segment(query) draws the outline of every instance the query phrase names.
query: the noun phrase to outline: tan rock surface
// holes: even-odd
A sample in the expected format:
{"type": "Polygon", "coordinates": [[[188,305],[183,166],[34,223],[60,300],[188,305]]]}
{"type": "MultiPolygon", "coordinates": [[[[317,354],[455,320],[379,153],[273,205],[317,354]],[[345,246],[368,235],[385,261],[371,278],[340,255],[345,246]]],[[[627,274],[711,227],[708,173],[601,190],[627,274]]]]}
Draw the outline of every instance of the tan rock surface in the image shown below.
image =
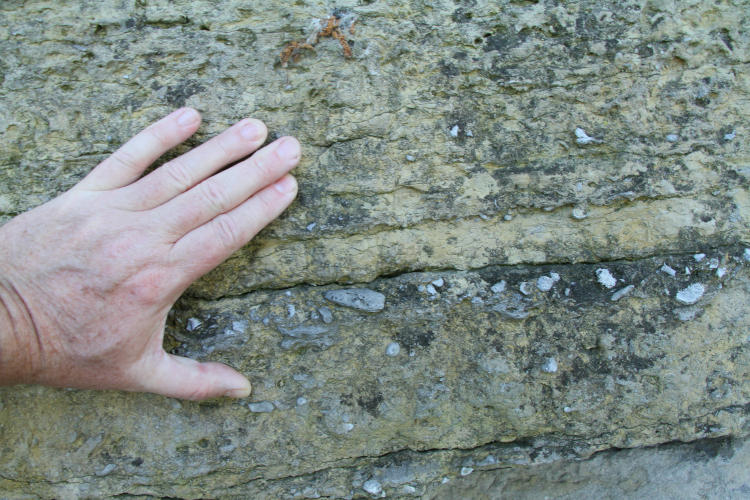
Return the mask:
{"type": "MultiPolygon", "coordinates": [[[[184,403],[153,396],[20,387],[0,390],[0,497],[81,498],[124,494],[184,497],[330,497],[387,496],[453,496],[452,484],[474,493],[484,483],[464,470],[516,468],[521,476],[543,462],[557,471],[598,451],[731,436],[739,443],[748,436],[750,394],[750,250],[749,46],[747,1],[493,2],[342,2],[334,12],[322,2],[82,1],[4,2],[0,11],[0,221],[31,208],[68,188],[137,130],[177,106],[192,105],[204,114],[204,124],[189,148],[249,114],[265,120],[273,135],[294,134],[303,143],[299,199],[287,213],[235,256],[194,285],[175,307],[168,330],[168,347],[185,355],[228,362],[250,376],[256,390],[249,400],[184,403]],[[309,38],[332,13],[340,17],[353,57],[346,58],[338,41],[326,37],[284,66],[279,56],[288,43],[309,38]],[[385,295],[384,309],[369,312],[325,300],[326,290],[367,288],[385,295]],[[676,296],[697,283],[704,291],[691,305],[676,296]],[[618,281],[611,290],[598,282],[597,269],[605,269],[618,281]]],[[[648,463],[647,450],[632,451],[648,463]]]]}

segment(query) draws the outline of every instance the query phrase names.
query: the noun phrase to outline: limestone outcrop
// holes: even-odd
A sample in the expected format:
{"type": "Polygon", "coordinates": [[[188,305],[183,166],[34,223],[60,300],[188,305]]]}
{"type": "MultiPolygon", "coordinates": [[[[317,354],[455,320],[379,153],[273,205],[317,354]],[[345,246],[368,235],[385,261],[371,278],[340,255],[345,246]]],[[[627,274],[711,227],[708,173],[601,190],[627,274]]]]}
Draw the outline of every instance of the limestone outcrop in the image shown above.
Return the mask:
{"type": "Polygon", "coordinates": [[[176,155],[248,115],[265,120],[273,137],[292,134],[304,145],[297,202],[250,244],[192,286],[171,312],[165,343],[174,353],[228,363],[249,376],[255,390],[248,400],[189,403],[151,395],[19,387],[0,389],[0,496],[10,498],[168,497],[191,498],[304,498],[557,496],[571,498],[694,494],[698,483],[669,481],[660,489],[658,471],[710,479],[709,499],[750,496],[747,443],[750,409],[750,76],[750,4],[746,1],[393,1],[296,2],[82,1],[3,2],[0,11],[0,222],[37,205],[69,188],[136,131],[177,106],[192,105],[205,116],[201,130],[176,155]]]}

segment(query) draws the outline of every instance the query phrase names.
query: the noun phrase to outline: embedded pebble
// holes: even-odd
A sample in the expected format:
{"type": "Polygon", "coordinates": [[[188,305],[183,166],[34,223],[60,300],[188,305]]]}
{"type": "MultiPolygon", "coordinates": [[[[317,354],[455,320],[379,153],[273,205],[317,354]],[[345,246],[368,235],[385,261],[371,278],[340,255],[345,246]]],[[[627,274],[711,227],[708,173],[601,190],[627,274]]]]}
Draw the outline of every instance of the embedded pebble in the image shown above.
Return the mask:
{"type": "Polygon", "coordinates": [[[261,402],[248,403],[248,407],[251,412],[260,413],[268,413],[274,411],[274,405],[270,402],[265,401],[261,402]]]}
{"type": "Polygon", "coordinates": [[[608,269],[604,268],[600,268],[596,270],[597,279],[600,284],[609,289],[613,288],[617,283],[617,281],[608,269]]]}
{"type": "Polygon", "coordinates": [[[581,128],[575,128],[575,134],[577,138],[576,141],[579,144],[584,145],[592,143],[601,143],[602,141],[598,139],[591,137],[581,128]]]}
{"type": "Polygon", "coordinates": [[[471,467],[462,467],[460,471],[461,476],[466,476],[471,474],[475,470],[471,467]]]}
{"type": "Polygon", "coordinates": [[[454,125],[450,130],[450,135],[453,137],[457,137],[459,133],[460,129],[458,125],[454,125]]]}
{"type": "Polygon", "coordinates": [[[426,287],[426,291],[430,294],[432,295],[436,295],[437,293],[437,292],[435,288],[432,284],[428,284],[426,287]]]}
{"type": "Polygon", "coordinates": [[[727,272],[726,268],[722,267],[721,267],[716,270],[716,274],[718,278],[722,278],[726,273],[727,272]]]}
{"type": "Polygon", "coordinates": [[[750,248],[746,248],[744,251],[744,252],[743,256],[746,261],[750,261],[750,248]]]}
{"type": "Polygon", "coordinates": [[[574,410],[570,407],[567,406],[563,408],[563,410],[565,413],[569,413],[573,411],[574,410]]]}
{"type": "Polygon", "coordinates": [[[111,463],[109,464],[108,464],[103,468],[95,473],[98,476],[105,476],[109,474],[114,471],[117,466],[116,465],[116,464],[111,463]]]}
{"type": "Polygon", "coordinates": [[[386,355],[391,356],[389,357],[394,357],[398,355],[400,351],[400,346],[399,344],[395,342],[390,342],[386,348],[386,355]]]}
{"type": "Polygon", "coordinates": [[[306,227],[307,231],[311,231],[316,227],[317,223],[314,222],[309,224],[306,227]]]}
{"type": "Polygon", "coordinates": [[[442,277],[432,281],[432,285],[436,286],[437,287],[443,287],[444,285],[444,280],[442,277]]]}
{"type": "Polygon", "coordinates": [[[329,331],[328,326],[303,324],[292,328],[287,328],[280,326],[276,327],[283,336],[280,347],[285,350],[303,347],[316,347],[325,349],[331,346],[335,343],[334,339],[330,336],[326,335],[329,331]]]}
{"type": "Polygon", "coordinates": [[[288,317],[291,318],[295,315],[296,311],[296,309],[294,305],[293,304],[289,304],[287,305],[288,317]]]}
{"type": "Polygon", "coordinates": [[[469,137],[473,137],[473,133],[472,130],[467,130],[466,132],[466,136],[469,137]]]}
{"type": "Polygon", "coordinates": [[[202,324],[202,323],[203,322],[196,318],[189,318],[187,322],[186,329],[188,331],[192,331],[194,330],[202,324]]]}
{"type": "Polygon", "coordinates": [[[709,268],[712,269],[717,269],[719,266],[719,259],[714,257],[709,260],[709,268]]]}
{"type": "Polygon", "coordinates": [[[317,309],[322,318],[323,322],[327,324],[332,322],[333,319],[331,310],[324,306],[317,309]]]}
{"type": "Polygon", "coordinates": [[[509,221],[513,219],[512,215],[508,214],[505,214],[503,217],[503,218],[505,221],[509,221]]]}
{"type": "Polygon", "coordinates": [[[724,135],[724,139],[728,141],[729,141],[733,140],[736,136],[736,131],[732,131],[731,133],[728,133],[724,135]]]}
{"type": "Polygon", "coordinates": [[[349,289],[332,290],[325,292],[324,297],[330,301],[343,306],[365,311],[370,312],[377,312],[383,309],[385,304],[385,296],[381,293],[365,288],[349,289]]]}
{"type": "Polygon", "coordinates": [[[585,210],[579,207],[576,207],[572,209],[571,216],[575,219],[579,220],[583,219],[587,217],[585,210]]]}
{"type": "Polygon", "coordinates": [[[407,161],[414,162],[416,160],[415,156],[408,154],[405,157],[407,161]]]}
{"type": "Polygon", "coordinates": [[[695,303],[704,295],[705,289],[703,285],[699,283],[694,283],[686,288],[677,292],[676,298],[679,302],[690,305],[695,303]]]}
{"type": "Polygon", "coordinates": [[[550,273],[550,276],[542,276],[538,278],[536,284],[538,289],[545,292],[550,290],[554,285],[560,279],[558,273],[550,273]]]}
{"type": "Polygon", "coordinates": [[[696,262],[701,262],[706,256],[706,254],[702,253],[697,253],[699,254],[694,254],[693,257],[696,262]]]}
{"type": "Polygon", "coordinates": [[[546,361],[544,365],[542,366],[542,370],[547,373],[554,373],[558,370],[558,365],[554,357],[549,357],[546,361]]]}
{"type": "Polygon", "coordinates": [[[528,286],[530,286],[528,282],[524,281],[519,285],[519,289],[524,295],[528,295],[532,292],[531,291],[528,286]]]}
{"type": "Polygon", "coordinates": [[[632,292],[635,286],[631,284],[617,291],[611,296],[611,300],[614,301],[618,301],[618,300],[632,292]]]}
{"type": "Polygon", "coordinates": [[[666,140],[673,143],[678,141],[679,140],[679,136],[675,134],[669,134],[666,136],[666,140]]]}
{"type": "Polygon", "coordinates": [[[297,406],[303,406],[307,404],[308,400],[304,397],[298,397],[296,401],[297,406]]]}
{"type": "Polygon", "coordinates": [[[404,493],[409,494],[416,493],[416,488],[410,485],[404,485],[402,489],[403,489],[404,493]]]}
{"type": "Polygon", "coordinates": [[[500,282],[494,284],[490,289],[493,293],[497,294],[501,293],[506,289],[506,285],[507,285],[505,280],[501,280],[500,282]]]}
{"type": "Polygon", "coordinates": [[[660,271],[665,273],[673,277],[676,276],[676,271],[668,265],[665,263],[660,269],[660,271]]]}
{"type": "Polygon", "coordinates": [[[372,495],[379,495],[382,491],[382,486],[380,482],[374,479],[370,479],[364,483],[363,488],[366,492],[372,495]]]}

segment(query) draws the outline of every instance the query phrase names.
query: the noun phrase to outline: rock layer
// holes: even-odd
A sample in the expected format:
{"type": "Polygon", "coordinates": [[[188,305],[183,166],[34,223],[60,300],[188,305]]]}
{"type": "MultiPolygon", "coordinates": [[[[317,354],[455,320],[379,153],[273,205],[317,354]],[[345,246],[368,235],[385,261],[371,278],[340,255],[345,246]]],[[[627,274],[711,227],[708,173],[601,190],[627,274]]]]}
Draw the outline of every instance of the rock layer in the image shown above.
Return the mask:
{"type": "MultiPolygon", "coordinates": [[[[91,496],[254,497],[462,496],[497,491],[534,495],[534,485],[577,470],[592,492],[602,480],[586,467],[604,459],[615,475],[624,454],[647,469],[676,450],[699,457],[702,443],[731,443],[741,461],[750,423],[750,312],[748,149],[748,2],[592,1],[340,2],[334,10],[319,2],[138,2],[4,2],[0,7],[0,216],[5,220],[66,190],[137,130],[177,106],[192,105],[204,114],[204,126],[180,153],[249,114],[265,120],[274,136],[293,133],[303,143],[299,197],[290,210],[236,255],[190,288],[171,313],[166,346],[175,353],[227,362],[249,375],[255,388],[250,400],[186,403],[153,396],[22,387],[2,389],[0,491],[5,498],[91,496]],[[280,56],[289,43],[313,38],[331,16],[338,17],[353,55],[346,57],[338,40],[324,38],[284,64],[280,56]],[[346,290],[367,290],[365,310],[331,299],[346,290]],[[664,442],[698,441],[684,448],[664,442]]],[[[749,479],[724,466],[726,494],[741,497],[749,479]]],[[[611,495],[649,493],[649,480],[611,495]]]]}

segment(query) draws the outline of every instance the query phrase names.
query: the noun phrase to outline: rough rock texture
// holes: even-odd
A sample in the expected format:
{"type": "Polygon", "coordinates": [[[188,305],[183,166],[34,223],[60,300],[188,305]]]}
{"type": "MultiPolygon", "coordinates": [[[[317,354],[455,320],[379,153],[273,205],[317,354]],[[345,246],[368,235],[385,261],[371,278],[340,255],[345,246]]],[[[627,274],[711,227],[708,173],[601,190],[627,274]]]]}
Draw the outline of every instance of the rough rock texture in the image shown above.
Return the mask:
{"type": "Polygon", "coordinates": [[[176,353],[228,362],[252,378],[255,393],[246,401],[180,402],[155,396],[21,387],[0,390],[0,495],[7,498],[141,496],[249,498],[419,496],[683,497],[741,498],[749,493],[747,438],[750,434],[750,150],[749,1],[629,1],[294,2],[83,1],[3,2],[0,7],[0,211],[2,221],[61,193],[145,124],[183,104],[201,109],[205,123],[188,148],[248,114],[265,120],[274,135],[295,134],[304,145],[298,202],[242,251],[190,288],[171,314],[166,344],[176,353]],[[279,55],[290,42],[309,39],[332,13],[340,18],[352,57],[331,37],[283,64],[279,55]],[[359,301],[384,295],[384,307],[351,307],[334,299],[345,289],[359,289],[359,301]],[[688,479],[666,481],[657,470],[688,479]]]}

